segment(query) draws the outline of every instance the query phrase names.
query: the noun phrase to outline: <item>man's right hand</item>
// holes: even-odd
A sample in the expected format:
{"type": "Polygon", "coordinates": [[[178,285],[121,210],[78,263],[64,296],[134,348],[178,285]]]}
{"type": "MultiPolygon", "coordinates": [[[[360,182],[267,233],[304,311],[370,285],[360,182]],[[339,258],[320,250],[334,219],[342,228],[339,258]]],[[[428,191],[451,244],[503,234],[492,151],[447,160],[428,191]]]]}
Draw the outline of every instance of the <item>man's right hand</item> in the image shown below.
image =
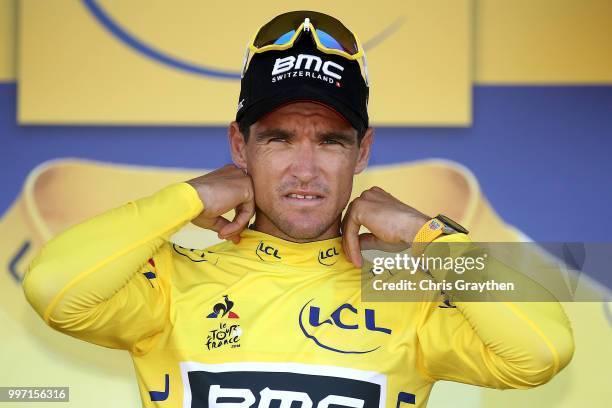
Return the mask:
{"type": "Polygon", "coordinates": [[[241,169],[233,165],[226,165],[221,168],[202,176],[187,181],[198,193],[204,205],[204,210],[191,222],[200,227],[216,231],[220,239],[228,239],[238,244],[240,238],[239,234],[248,226],[249,221],[255,213],[254,192],[251,178],[241,169]],[[236,210],[232,222],[221,216],[232,209],[236,210]]]}

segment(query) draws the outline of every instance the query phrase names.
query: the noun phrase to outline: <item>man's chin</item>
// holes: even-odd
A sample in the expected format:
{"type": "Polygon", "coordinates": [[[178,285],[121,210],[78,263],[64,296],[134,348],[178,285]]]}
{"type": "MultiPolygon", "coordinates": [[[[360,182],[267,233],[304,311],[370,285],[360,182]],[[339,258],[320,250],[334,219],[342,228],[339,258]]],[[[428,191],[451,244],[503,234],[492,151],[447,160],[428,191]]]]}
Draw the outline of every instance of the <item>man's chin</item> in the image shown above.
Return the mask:
{"type": "Polygon", "coordinates": [[[312,241],[321,239],[321,237],[327,233],[332,223],[321,223],[320,221],[308,220],[300,220],[292,219],[290,220],[284,220],[277,225],[282,232],[293,240],[296,241],[312,241]]]}

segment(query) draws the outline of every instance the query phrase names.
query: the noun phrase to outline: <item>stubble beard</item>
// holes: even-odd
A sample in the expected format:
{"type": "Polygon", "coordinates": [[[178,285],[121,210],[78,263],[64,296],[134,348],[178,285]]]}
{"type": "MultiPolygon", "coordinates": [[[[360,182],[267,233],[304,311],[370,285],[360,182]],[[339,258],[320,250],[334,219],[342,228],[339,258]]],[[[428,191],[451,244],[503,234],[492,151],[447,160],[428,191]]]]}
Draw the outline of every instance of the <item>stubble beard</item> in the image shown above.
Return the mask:
{"type": "MultiPolygon", "coordinates": [[[[324,220],[319,219],[317,223],[312,223],[307,226],[302,226],[293,221],[285,215],[278,213],[274,210],[267,212],[257,208],[256,213],[256,220],[264,218],[268,220],[272,225],[286,237],[283,238],[296,242],[310,242],[320,240],[322,236],[336,224],[339,226],[339,221],[340,215],[324,220]]],[[[339,228],[335,235],[337,237],[340,233],[339,228]]]]}

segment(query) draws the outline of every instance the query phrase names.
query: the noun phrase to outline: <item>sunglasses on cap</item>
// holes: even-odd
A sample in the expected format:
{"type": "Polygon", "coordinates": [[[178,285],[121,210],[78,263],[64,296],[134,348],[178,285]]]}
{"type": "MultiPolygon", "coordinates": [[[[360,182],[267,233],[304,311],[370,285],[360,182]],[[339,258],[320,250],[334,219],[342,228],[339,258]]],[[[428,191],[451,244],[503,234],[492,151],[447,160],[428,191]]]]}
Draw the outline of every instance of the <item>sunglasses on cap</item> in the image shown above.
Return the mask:
{"type": "Polygon", "coordinates": [[[242,71],[243,77],[254,54],[270,51],[281,51],[291,48],[301,35],[311,35],[316,45],[317,49],[324,53],[338,55],[347,59],[358,61],[366,86],[369,86],[367,67],[364,51],[360,42],[357,37],[337,19],[323,13],[303,10],[284,13],[276,17],[261,27],[247,46],[242,71]]]}

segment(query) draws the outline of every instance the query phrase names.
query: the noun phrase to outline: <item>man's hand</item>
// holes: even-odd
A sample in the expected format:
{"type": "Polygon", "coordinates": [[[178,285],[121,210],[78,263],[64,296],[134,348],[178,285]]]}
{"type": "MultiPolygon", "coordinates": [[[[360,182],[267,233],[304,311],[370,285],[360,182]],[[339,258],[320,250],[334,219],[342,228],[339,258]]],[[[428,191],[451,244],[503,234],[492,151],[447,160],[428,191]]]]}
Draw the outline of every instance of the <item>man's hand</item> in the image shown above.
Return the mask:
{"type": "Polygon", "coordinates": [[[247,226],[255,211],[254,196],[254,191],[251,178],[244,171],[233,165],[228,165],[207,174],[186,182],[196,189],[204,205],[204,211],[191,221],[200,227],[216,231],[220,239],[228,239],[236,243],[241,239],[239,235],[247,226]],[[221,215],[235,208],[235,215],[232,221],[226,219],[221,215]]]}
{"type": "Polygon", "coordinates": [[[345,253],[350,261],[359,268],[362,264],[361,249],[377,249],[385,251],[401,251],[410,247],[419,229],[432,218],[403,203],[379,187],[372,187],[364,192],[357,198],[350,203],[342,221],[343,245],[345,253]],[[359,229],[363,225],[372,233],[359,234],[359,229]]]}

